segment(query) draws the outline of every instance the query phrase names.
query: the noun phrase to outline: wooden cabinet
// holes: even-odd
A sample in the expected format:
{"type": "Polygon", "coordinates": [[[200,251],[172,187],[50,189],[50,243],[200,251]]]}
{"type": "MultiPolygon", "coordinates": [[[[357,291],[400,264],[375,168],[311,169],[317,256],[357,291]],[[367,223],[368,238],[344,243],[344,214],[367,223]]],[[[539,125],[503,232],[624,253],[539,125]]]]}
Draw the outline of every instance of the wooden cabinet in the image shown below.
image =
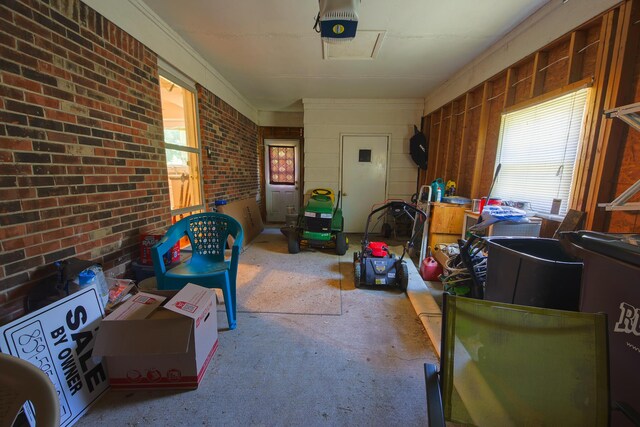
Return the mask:
{"type": "Polygon", "coordinates": [[[431,202],[431,215],[428,233],[428,246],[433,249],[437,244],[445,244],[456,243],[461,238],[465,210],[469,209],[469,205],[452,204],[436,202],[431,202]]]}

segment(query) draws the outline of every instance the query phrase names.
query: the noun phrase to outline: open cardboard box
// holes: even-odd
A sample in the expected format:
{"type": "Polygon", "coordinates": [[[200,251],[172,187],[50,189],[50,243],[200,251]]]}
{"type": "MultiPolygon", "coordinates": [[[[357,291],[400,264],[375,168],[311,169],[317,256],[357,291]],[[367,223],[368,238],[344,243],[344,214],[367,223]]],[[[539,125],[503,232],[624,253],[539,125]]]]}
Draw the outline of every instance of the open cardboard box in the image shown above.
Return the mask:
{"type": "Polygon", "coordinates": [[[197,388],[218,346],[217,322],[215,306],[215,291],[193,284],[188,284],[166,303],[161,305],[168,298],[154,293],[140,292],[126,301],[103,320],[98,333],[93,355],[105,356],[110,384],[113,389],[193,389],[197,388]]]}

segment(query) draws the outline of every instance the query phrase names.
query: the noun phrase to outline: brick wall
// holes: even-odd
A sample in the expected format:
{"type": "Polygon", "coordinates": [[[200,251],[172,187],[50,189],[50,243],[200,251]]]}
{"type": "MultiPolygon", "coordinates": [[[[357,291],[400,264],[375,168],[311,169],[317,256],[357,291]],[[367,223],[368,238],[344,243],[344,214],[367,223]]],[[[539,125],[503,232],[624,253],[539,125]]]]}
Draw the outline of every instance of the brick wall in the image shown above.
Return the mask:
{"type": "Polygon", "coordinates": [[[53,271],[52,262],[74,256],[102,263],[106,269],[125,264],[138,257],[138,240],[141,232],[163,227],[170,221],[168,191],[164,150],[161,140],[162,130],[156,54],[79,1],[24,1],[3,1],[0,7],[0,239],[0,321],[5,320],[21,309],[21,298],[34,282],[53,271]]]}
{"type": "Polygon", "coordinates": [[[260,171],[263,160],[263,144],[259,141],[258,126],[204,87],[198,85],[198,107],[200,126],[200,136],[203,149],[202,161],[203,168],[205,200],[209,203],[218,199],[224,199],[228,201],[239,200],[249,198],[256,198],[261,206],[263,202],[260,193],[260,171]],[[210,155],[206,154],[209,148],[210,155]]]}
{"type": "MultiPolygon", "coordinates": [[[[162,123],[156,54],[86,5],[76,0],[5,0],[0,3],[0,324],[21,314],[23,297],[35,283],[54,272],[52,262],[74,257],[102,263],[105,268],[123,272],[138,255],[139,234],[167,227],[171,222],[164,147],[162,140],[162,123]]],[[[258,196],[260,192],[259,171],[262,160],[257,126],[207,90],[199,87],[199,95],[206,202],[221,198],[232,200],[258,196]],[[206,156],[206,147],[211,148],[212,158],[206,156]]]]}

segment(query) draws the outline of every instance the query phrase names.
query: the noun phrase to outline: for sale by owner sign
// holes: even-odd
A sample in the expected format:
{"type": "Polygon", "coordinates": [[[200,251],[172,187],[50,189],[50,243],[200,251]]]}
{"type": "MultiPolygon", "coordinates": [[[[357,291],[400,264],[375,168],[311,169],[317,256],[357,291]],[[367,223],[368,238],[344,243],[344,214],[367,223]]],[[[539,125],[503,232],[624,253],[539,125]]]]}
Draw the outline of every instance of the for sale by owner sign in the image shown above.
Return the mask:
{"type": "MultiPolygon", "coordinates": [[[[46,373],[56,388],[60,403],[60,426],[71,426],[108,388],[108,376],[100,358],[92,357],[95,336],[104,314],[99,295],[95,286],[90,286],[0,328],[0,351],[28,361],[46,373]]],[[[31,405],[25,405],[25,411],[32,425],[34,421],[31,405]]]]}

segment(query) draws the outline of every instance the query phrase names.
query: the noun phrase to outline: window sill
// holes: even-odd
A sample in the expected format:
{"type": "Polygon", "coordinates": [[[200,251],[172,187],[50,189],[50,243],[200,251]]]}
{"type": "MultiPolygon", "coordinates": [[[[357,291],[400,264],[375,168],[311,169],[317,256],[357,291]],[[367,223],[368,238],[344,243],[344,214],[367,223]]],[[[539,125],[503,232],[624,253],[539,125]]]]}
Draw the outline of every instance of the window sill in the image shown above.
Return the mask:
{"type": "Polygon", "coordinates": [[[536,212],[534,216],[537,217],[548,220],[557,222],[561,222],[565,219],[563,215],[559,215],[546,213],[540,213],[536,212]]]}

